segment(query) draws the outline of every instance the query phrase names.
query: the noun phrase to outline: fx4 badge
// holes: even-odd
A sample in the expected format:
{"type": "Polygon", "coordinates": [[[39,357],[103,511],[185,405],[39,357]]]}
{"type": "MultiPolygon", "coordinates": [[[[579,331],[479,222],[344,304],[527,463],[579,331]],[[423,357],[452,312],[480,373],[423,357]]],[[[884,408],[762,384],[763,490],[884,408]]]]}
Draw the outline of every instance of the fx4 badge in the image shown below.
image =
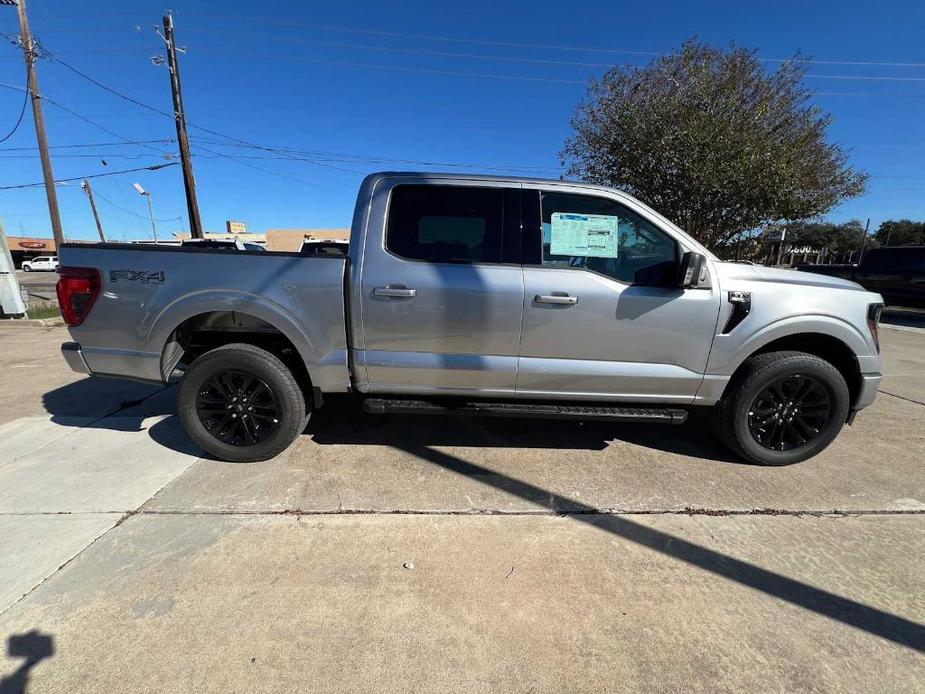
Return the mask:
{"type": "Polygon", "coordinates": [[[121,270],[110,270],[110,283],[117,283],[121,281],[139,282],[143,284],[160,283],[165,283],[165,275],[164,271],[149,271],[121,270]]]}

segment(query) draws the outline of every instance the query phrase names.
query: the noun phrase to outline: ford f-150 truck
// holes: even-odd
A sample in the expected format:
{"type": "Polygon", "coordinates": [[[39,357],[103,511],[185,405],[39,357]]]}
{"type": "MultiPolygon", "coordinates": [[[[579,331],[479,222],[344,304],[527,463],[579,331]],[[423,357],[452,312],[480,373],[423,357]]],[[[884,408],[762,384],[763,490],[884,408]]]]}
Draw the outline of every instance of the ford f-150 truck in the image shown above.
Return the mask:
{"type": "Polygon", "coordinates": [[[73,340],[61,346],[66,360],[77,372],[165,383],[179,378],[179,413],[190,438],[214,457],[236,461],[264,460],[281,452],[302,432],[312,411],[331,393],[356,393],[367,412],[516,416],[680,423],[694,407],[710,408],[719,438],[744,459],[766,465],[799,462],[823,450],[857,411],[872,403],[881,379],[878,334],[881,297],[843,279],[722,262],[666,218],[621,191],[571,182],[448,174],[380,173],[366,177],[359,191],[347,254],[313,255],[112,244],[62,245],[58,297],[73,340]]]}

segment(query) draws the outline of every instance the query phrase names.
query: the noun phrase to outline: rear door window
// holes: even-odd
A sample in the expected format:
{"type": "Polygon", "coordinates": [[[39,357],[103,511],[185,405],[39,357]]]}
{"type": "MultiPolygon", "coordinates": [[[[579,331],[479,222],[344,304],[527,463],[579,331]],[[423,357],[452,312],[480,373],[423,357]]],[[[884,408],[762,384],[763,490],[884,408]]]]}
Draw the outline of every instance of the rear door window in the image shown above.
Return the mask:
{"type": "Polygon", "coordinates": [[[437,263],[502,263],[502,239],[504,223],[504,189],[466,186],[417,185],[398,185],[391,192],[386,232],[386,250],[405,259],[437,263]]]}

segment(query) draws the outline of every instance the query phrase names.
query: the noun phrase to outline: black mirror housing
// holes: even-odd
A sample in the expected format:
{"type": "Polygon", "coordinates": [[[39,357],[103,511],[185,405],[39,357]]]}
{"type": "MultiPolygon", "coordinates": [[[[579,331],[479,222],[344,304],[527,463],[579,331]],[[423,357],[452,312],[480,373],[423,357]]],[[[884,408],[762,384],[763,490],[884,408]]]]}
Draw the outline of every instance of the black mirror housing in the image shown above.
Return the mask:
{"type": "Polygon", "coordinates": [[[677,286],[682,289],[698,287],[706,264],[706,257],[702,254],[692,251],[688,251],[683,254],[679,267],[678,280],[677,286]]]}

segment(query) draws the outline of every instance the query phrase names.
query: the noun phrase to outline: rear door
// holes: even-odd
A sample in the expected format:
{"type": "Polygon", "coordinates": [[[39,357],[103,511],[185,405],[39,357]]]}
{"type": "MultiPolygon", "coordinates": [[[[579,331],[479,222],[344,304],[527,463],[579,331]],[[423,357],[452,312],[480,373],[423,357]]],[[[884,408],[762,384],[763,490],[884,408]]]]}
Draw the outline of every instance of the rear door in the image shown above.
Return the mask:
{"type": "Polygon", "coordinates": [[[525,188],[523,205],[525,301],[516,396],[576,399],[609,399],[629,401],[691,402],[701,382],[716,326],[720,302],[718,288],[676,289],[677,266],[682,248],[673,235],[610,195],[534,190],[525,188]]]}
{"type": "Polygon", "coordinates": [[[445,183],[416,183],[398,178],[375,194],[374,205],[386,204],[383,214],[371,215],[371,219],[385,219],[383,227],[367,230],[361,270],[362,348],[354,353],[361,390],[376,392],[404,392],[471,395],[511,395],[514,391],[524,294],[522,272],[513,248],[519,251],[520,198],[519,185],[446,179],[445,183]]]}

